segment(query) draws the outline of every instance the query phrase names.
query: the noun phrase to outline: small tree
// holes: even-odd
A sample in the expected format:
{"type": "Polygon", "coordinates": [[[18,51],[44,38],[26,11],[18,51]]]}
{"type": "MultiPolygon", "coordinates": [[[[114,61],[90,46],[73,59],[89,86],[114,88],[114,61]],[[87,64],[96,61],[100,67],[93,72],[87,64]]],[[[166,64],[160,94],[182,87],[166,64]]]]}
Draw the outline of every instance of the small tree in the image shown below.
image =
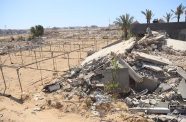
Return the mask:
{"type": "Polygon", "coordinates": [[[184,11],[186,8],[186,7],[181,4],[176,8],[176,11],[172,10],[171,11],[175,14],[177,18],[177,22],[179,22],[180,18],[180,17],[184,12],[184,11]]]}
{"type": "Polygon", "coordinates": [[[39,25],[34,26],[36,27],[31,27],[30,30],[32,36],[34,37],[38,37],[43,35],[44,34],[44,30],[43,26],[39,25]]]}
{"type": "Polygon", "coordinates": [[[170,21],[171,18],[172,20],[172,15],[174,14],[171,13],[167,13],[165,14],[167,15],[163,16],[166,20],[168,24],[170,21]]]}
{"type": "Polygon", "coordinates": [[[119,26],[120,26],[122,30],[125,34],[125,39],[127,39],[128,35],[128,31],[130,30],[131,26],[131,25],[133,22],[134,17],[132,17],[128,14],[124,14],[126,15],[122,15],[118,18],[116,18],[116,21],[114,23],[119,26]]]}
{"type": "Polygon", "coordinates": [[[147,9],[146,10],[145,12],[143,11],[140,12],[144,15],[145,15],[147,22],[147,24],[151,22],[150,21],[152,18],[153,14],[151,10],[147,9]]]}

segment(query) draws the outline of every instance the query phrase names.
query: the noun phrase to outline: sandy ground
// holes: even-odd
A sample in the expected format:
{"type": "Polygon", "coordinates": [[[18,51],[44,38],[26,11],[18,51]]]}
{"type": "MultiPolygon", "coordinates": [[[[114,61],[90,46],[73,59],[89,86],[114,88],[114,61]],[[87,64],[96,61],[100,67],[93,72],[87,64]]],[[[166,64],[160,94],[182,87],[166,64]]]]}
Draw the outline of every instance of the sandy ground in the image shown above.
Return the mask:
{"type": "Polygon", "coordinates": [[[34,122],[32,121],[39,122],[52,122],[50,121],[57,122],[70,122],[68,121],[75,122],[95,122],[99,121],[99,119],[93,118],[87,118],[80,115],[76,113],[64,113],[56,109],[51,109],[39,111],[34,112],[33,103],[31,103],[28,101],[27,101],[23,104],[16,103],[16,102],[8,98],[2,98],[1,96],[0,101],[0,105],[1,103],[0,110],[0,121],[13,121],[22,122],[34,122]]]}
{"type": "MultiPolygon", "coordinates": [[[[6,94],[12,96],[10,97],[1,96],[4,90],[3,78],[0,74],[0,94],[1,92],[0,101],[0,121],[25,122],[43,122],[56,121],[65,122],[98,122],[101,120],[98,118],[90,117],[86,117],[83,113],[75,112],[66,113],[57,109],[51,108],[46,108],[43,110],[37,110],[38,102],[37,100],[34,100],[34,95],[38,93],[42,93],[42,89],[45,84],[50,83],[54,79],[59,76],[63,74],[63,71],[68,70],[68,60],[66,59],[67,55],[63,55],[53,59],[47,60],[40,63],[35,64],[28,66],[36,69],[32,69],[24,68],[20,69],[20,79],[22,84],[23,90],[23,98],[26,100],[22,103],[20,103],[21,92],[16,72],[16,69],[12,68],[3,67],[3,71],[7,87],[6,94]],[[54,71],[37,70],[37,64],[39,68],[51,70],[55,70],[60,71],[56,74],[54,71]],[[53,61],[55,62],[53,66],[53,61]]],[[[40,53],[36,51],[36,60],[33,51],[22,51],[24,52],[19,52],[8,55],[1,56],[1,60],[5,65],[12,66],[20,66],[23,64],[28,64],[33,62],[42,60],[48,58],[46,57],[51,57],[51,53],[45,52],[40,53]]],[[[97,47],[89,48],[81,50],[81,54],[77,51],[70,54],[70,66],[72,67],[79,64],[86,56],[86,51],[97,48],[97,50],[104,46],[106,46],[108,42],[103,42],[99,41],[97,47]]],[[[59,46],[52,46],[51,50],[62,51],[62,53],[54,53],[54,56],[61,54],[66,51],[80,48],[78,46],[74,46],[70,47],[66,45],[64,48],[59,46]]],[[[49,50],[50,46],[46,46],[41,49],[44,51],[49,50]]],[[[91,44],[95,42],[87,41],[83,43],[91,44]]],[[[39,48],[35,50],[41,50],[39,48]]]]}
{"type": "Polygon", "coordinates": [[[8,35],[0,36],[0,40],[5,40],[3,41],[9,40],[12,36],[15,40],[16,39],[20,37],[24,37],[25,38],[29,36],[29,34],[19,34],[17,35],[8,35]]]}

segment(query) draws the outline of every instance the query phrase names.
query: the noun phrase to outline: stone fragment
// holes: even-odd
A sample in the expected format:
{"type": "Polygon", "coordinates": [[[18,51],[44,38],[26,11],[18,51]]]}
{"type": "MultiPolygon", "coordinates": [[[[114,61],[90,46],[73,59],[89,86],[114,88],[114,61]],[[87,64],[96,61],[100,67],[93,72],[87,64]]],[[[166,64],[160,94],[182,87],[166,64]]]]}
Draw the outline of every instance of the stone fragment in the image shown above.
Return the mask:
{"type": "Polygon", "coordinates": [[[61,87],[59,83],[55,83],[51,84],[44,86],[43,90],[45,91],[43,92],[53,92],[59,90],[61,87]]]}
{"type": "Polygon", "coordinates": [[[127,97],[126,97],[124,101],[125,101],[125,102],[129,107],[133,106],[133,102],[131,98],[127,97]]]}
{"type": "Polygon", "coordinates": [[[154,99],[150,99],[149,103],[152,105],[156,105],[157,103],[158,102],[154,99]]]}
{"type": "Polygon", "coordinates": [[[165,92],[171,90],[172,89],[171,85],[170,85],[166,83],[161,83],[159,86],[159,87],[161,90],[161,92],[165,92]]]}
{"type": "Polygon", "coordinates": [[[145,100],[140,99],[140,103],[141,102],[145,104],[149,104],[150,102],[150,100],[149,99],[145,99],[145,100]]]}
{"type": "Polygon", "coordinates": [[[69,92],[73,89],[72,88],[70,84],[67,84],[63,86],[63,90],[67,92],[69,92]]]}

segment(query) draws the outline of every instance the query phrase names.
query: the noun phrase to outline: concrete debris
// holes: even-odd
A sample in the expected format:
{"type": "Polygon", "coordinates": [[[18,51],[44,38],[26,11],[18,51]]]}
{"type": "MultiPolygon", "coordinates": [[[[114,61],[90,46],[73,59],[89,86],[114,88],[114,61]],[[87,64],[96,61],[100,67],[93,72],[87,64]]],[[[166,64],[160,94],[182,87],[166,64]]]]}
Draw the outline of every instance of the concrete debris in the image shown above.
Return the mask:
{"type": "Polygon", "coordinates": [[[185,90],[186,86],[186,82],[183,78],[178,86],[178,93],[180,93],[183,99],[186,100],[186,94],[185,90]]]}
{"type": "Polygon", "coordinates": [[[159,86],[160,93],[161,92],[165,92],[169,90],[171,90],[172,86],[171,88],[171,85],[165,83],[161,83],[159,86]]]}
{"type": "Polygon", "coordinates": [[[79,68],[74,68],[71,72],[70,77],[74,77],[79,73],[81,69],[79,68]]]}
{"type": "Polygon", "coordinates": [[[183,117],[179,117],[171,115],[149,115],[147,116],[156,122],[181,122],[179,121],[183,119],[183,117]]]}
{"type": "Polygon", "coordinates": [[[117,54],[122,54],[127,52],[127,50],[130,50],[135,44],[135,39],[133,38],[130,39],[126,41],[123,41],[119,43],[109,47],[103,49],[95,53],[90,56],[88,56],[81,64],[83,67],[87,62],[88,64],[94,60],[97,60],[108,55],[112,52],[116,53],[117,54]]]}
{"type": "Polygon", "coordinates": [[[138,41],[138,44],[142,44],[146,45],[151,44],[159,43],[159,41],[165,38],[165,35],[159,35],[155,37],[151,37],[147,38],[145,35],[143,39],[142,37],[142,39],[138,41]]]}
{"type": "Polygon", "coordinates": [[[148,89],[149,92],[153,92],[158,86],[159,85],[159,81],[153,80],[155,79],[150,79],[146,77],[144,77],[143,80],[143,82],[137,83],[135,85],[135,89],[136,91],[140,91],[144,89],[148,89]]]}
{"type": "Polygon", "coordinates": [[[33,108],[33,111],[41,111],[42,110],[41,107],[37,107],[33,108]]]}
{"type": "MultiPolygon", "coordinates": [[[[132,107],[134,104],[131,98],[127,97],[125,99],[125,103],[130,107],[132,107]]],[[[138,104],[137,103],[137,105],[138,105],[138,104]]]]}
{"type": "Polygon", "coordinates": [[[138,107],[134,108],[129,108],[130,111],[137,112],[143,112],[149,114],[166,114],[170,113],[170,110],[167,108],[162,108],[158,107],[148,108],[150,107],[146,108],[141,108],[138,107]]]}
{"type": "Polygon", "coordinates": [[[134,54],[136,59],[140,59],[148,62],[151,62],[155,64],[164,64],[162,65],[166,64],[164,65],[168,64],[166,65],[171,64],[173,63],[169,61],[169,60],[162,57],[151,55],[145,53],[139,52],[133,52],[133,54],[134,54]]]}
{"type": "Polygon", "coordinates": [[[152,105],[156,105],[157,103],[158,102],[154,99],[150,99],[149,103],[152,105]]]}
{"type": "Polygon", "coordinates": [[[124,62],[126,61],[120,58],[119,60],[124,66],[128,68],[128,71],[131,78],[132,76],[133,80],[135,80],[137,82],[143,82],[143,80],[142,76],[141,76],[134,71],[130,65],[126,62],[124,62]]]}
{"type": "Polygon", "coordinates": [[[186,45],[186,42],[184,41],[172,39],[165,39],[166,41],[166,45],[170,48],[174,49],[175,50],[186,51],[186,47],[185,49],[186,45]]]}
{"type": "Polygon", "coordinates": [[[177,114],[184,114],[185,116],[186,112],[186,105],[178,103],[173,102],[169,104],[169,108],[172,113],[177,114]]]}
{"type": "MultiPolygon", "coordinates": [[[[159,56],[158,53],[172,54],[172,52],[179,52],[176,47],[173,49],[167,46],[166,39],[165,35],[157,32],[153,32],[152,35],[145,36],[140,40],[138,41],[134,38],[124,41],[120,41],[116,44],[112,44],[99,51],[89,55],[86,59],[82,62],[80,67],[73,68],[67,73],[65,78],[59,83],[48,85],[43,88],[47,91],[50,92],[60,89],[64,92],[68,94],[68,100],[73,98],[74,94],[80,98],[90,98],[90,101],[88,102],[89,108],[94,116],[100,116],[108,110],[110,110],[111,104],[113,100],[112,98],[113,96],[125,102],[128,106],[130,111],[135,112],[143,112],[149,114],[171,114],[172,112],[181,114],[185,113],[179,108],[185,108],[174,104],[168,107],[168,104],[174,101],[182,103],[186,96],[184,88],[186,88],[186,74],[185,70],[177,66],[171,61],[165,57],[159,56]]],[[[163,120],[163,117],[157,116],[162,120],[163,120]]],[[[169,121],[169,118],[164,119],[169,121]]]]}
{"type": "Polygon", "coordinates": [[[185,71],[180,67],[177,68],[177,73],[186,80],[186,71],[185,71]]]}
{"type": "Polygon", "coordinates": [[[96,116],[100,117],[100,113],[97,111],[91,111],[91,113],[95,116],[96,116]]]}
{"type": "Polygon", "coordinates": [[[60,84],[54,83],[52,84],[47,85],[42,89],[46,92],[53,92],[59,90],[61,88],[60,84]]]}
{"type": "Polygon", "coordinates": [[[143,64],[142,67],[148,69],[152,70],[156,72],[163,72],[163,69],[160,67],[146,64],[143,64]]]}

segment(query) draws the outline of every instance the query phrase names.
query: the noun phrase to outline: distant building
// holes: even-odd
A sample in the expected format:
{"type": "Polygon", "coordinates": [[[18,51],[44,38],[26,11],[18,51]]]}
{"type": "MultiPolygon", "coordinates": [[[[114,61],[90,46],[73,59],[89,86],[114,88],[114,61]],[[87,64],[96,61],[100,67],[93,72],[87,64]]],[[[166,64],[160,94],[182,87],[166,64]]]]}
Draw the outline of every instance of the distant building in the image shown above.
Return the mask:
{"type": "Polygon", "coordinates": [[[163,19],[159,19],[159,23],[166,23],[163,19]]]}
{"type": "Polygon", "coordinates": [[[136,21],[132,23],[134,24],[141,24],[136,20],[136,21]]]}

